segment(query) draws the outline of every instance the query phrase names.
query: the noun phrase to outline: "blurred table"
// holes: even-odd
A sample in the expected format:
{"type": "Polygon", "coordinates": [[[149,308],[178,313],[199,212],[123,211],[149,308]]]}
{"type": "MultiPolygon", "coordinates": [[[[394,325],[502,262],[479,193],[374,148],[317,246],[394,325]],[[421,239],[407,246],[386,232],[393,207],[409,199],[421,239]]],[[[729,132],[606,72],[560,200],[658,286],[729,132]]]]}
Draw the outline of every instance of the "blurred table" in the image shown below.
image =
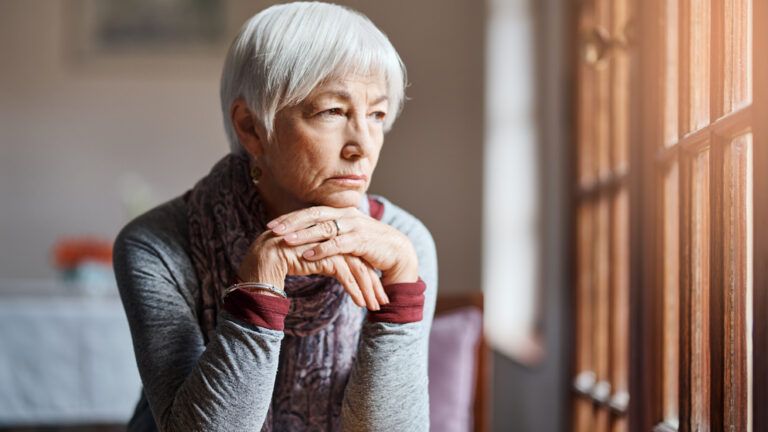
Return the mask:
{"type": "Polygon", "coordinates": [[[56,281],[0,280],[0,426],[85,424],[126,422],[131,414],[139,395],[141,385],[135,362],[129,330],[123,309],[114,286],[104,286],[100,295],[86,294],[72,286],[56,281]]]}

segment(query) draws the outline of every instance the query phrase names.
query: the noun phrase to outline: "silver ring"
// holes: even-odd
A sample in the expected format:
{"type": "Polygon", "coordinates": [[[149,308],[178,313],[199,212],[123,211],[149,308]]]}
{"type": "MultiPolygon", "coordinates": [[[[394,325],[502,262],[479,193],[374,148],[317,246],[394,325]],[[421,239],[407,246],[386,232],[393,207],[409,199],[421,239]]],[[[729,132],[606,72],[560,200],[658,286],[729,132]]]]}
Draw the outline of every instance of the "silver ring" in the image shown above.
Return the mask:
{"type": "Polygon", "coordinates": [[[333,220],[333,222],[336,228],[336,232],[335,236],[337,236],[339,235],[341,231],[341,227],[338,221],[339,220],[333,220]]]}

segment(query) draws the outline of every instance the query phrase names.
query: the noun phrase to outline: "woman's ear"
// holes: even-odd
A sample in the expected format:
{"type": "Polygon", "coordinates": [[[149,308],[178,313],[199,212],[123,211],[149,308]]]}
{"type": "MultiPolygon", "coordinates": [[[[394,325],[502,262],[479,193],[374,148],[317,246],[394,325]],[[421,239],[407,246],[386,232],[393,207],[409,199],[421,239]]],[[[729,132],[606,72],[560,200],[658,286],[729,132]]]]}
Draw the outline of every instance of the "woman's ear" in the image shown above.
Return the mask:
{"type": "Polygon", "coordinates": [[[265,141],[264,142],[265,133],[243,98],[238,98],[233,102],[230,112],[232,124],[241,144],[252,157],[258,157],[263,153],[265,141]]]}

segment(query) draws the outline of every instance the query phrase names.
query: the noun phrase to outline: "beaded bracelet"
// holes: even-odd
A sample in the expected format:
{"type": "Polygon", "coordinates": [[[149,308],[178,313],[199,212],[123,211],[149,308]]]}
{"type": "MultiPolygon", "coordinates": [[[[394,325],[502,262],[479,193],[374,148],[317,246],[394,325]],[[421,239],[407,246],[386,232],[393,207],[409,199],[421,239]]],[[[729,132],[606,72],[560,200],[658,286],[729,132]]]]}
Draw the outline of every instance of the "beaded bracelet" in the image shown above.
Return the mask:
{"type": "Polygon", "coordinates": [[[229,287],[225,289],[222,295],[222,299],[225,299],[227,295],[236,290],[241,288],[246,290],[251,289],[264,290],[269,291],[278,295],[284,298],[287,298],[285,291],[271,284],[256,282],[238,282],[229,287]]]}

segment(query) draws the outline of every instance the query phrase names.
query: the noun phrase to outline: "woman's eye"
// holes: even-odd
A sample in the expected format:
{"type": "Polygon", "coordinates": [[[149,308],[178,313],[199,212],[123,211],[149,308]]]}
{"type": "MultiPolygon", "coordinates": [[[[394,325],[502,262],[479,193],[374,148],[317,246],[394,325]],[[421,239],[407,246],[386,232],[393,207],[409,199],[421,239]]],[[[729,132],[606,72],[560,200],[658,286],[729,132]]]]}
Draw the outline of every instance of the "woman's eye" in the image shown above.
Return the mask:
{"type": "Polygon", "coordinates": [[[379,111],[371,113],[371,115],[375,120],[380,121],[384,121],[385,117],[386,117],[386,113],[381,111],[379,111]]]}
{"type": "Polygon", "coordinates": [[[332,108],[320,112],[319,114],[323,116],[333,116],[342,115],[344,114],[341,108],[332,108]]]}

